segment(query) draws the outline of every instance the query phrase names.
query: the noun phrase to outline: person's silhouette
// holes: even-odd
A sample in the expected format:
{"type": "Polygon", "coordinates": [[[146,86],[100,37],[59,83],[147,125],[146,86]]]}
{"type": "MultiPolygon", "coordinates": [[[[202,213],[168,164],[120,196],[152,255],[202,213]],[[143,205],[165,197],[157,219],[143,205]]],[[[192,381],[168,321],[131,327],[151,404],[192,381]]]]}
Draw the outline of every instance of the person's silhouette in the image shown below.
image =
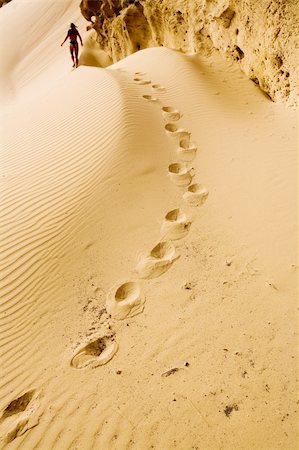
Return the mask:
{"type": "Polygon", "coordinates": [[[70,39],[70,51],[73,63],[73,67],[78,67],[78,58],[79,48],[77,40],[77,37],[79,37],[81,44],[82,47],[83,45],[82,39],[79,33],[75,24],[71,23],[66,37],[61,46],[65,43],[68,38],[70,39]]]}

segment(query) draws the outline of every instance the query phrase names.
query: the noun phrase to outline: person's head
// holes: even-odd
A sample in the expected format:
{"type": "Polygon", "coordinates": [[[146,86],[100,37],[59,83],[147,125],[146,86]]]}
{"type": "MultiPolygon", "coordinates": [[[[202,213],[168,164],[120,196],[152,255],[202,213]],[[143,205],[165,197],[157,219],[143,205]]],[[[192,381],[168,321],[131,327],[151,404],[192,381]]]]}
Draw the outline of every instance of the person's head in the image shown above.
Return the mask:
{"type": "Polygon", "coordinates": [[[70,23],[70,28],[72,29],[76,29],[77,27],[74,23],[70,23]]]}

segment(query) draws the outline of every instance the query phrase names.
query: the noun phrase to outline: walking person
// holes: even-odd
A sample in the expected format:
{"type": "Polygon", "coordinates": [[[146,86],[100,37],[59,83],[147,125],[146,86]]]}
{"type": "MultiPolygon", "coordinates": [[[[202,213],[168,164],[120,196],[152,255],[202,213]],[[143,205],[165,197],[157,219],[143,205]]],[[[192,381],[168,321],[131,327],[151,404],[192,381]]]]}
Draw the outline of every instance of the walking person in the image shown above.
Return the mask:
{"type": "Polygon", "coordinates": [[[77,40],[78,36],[79,37],[81,44],[82,47],[83,45],[82,39],[80,35],[80,34],[77,29],[77,26],[73,23],[71,23],[66,37],[61,46],[65,43],[68,38],[70,39],[70,51],[73,63],[73,68],[78,67],[78,60],[79,46],[77,40]]]}

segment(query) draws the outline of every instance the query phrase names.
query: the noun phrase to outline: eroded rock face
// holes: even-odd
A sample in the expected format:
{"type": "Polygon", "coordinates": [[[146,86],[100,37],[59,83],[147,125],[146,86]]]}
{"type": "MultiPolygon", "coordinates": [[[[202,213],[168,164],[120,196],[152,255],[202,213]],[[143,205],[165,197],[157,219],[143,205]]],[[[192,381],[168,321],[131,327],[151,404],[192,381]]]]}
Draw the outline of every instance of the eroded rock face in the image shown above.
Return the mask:
{"type": "Polygon", "coordinates": [[[208,54],[214,47],[227,58],[236,62],[246,74],[268,94],[273,101],[285,101],[292,105],[296,103],[296,89],[298,85],[297,67],[298,63],[296,37],[298,30],[297,0],[141,0],[137,1],[115,0],[82,0],[80,5],[83,16],[91,22],[90,27],[97,31],[99,43],[114,62],[138,50],[153,46],[164,46],[185,52],[208,54]]]}
{"type": "Polygon", "coordinates": [[[11,1],[12,0],[0,0],[0,8],[11,1]]]}

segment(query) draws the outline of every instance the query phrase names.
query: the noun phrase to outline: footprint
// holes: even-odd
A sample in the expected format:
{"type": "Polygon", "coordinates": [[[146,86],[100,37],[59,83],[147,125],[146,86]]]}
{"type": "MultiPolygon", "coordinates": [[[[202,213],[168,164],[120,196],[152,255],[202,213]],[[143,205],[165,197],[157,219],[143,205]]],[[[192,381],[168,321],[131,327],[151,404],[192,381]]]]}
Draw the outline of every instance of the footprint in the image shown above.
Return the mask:
{"type": "Polygon", "coordinates": [[[169,165],[168,170],[168,174],[170,178],[170,179],[175,185],[180,186],[188,186],[191,182],[192,178],[194,174],[193,173],[194,169],[188,169],[185,164],[179,163],[174,163],[169,165]]]}
{"type": "Polygon", "coordinates": [[[150,95],[142,95],[142,99],[143,98],[148,101],[151,102],[158,102],[158,98],[150,95]]]}
{"type": "Polygon", "coordinates": [[[94,368],[105,364],[110,361],[118,350],[118,344],[114,340],[113,335],[108,336],[104,336],[100,337],[84,346],[79,349],[74,356],[71,361],[71,366],[77,369],[84,368],[88,366],[94,368]]]}
{"type": "Polygon", "coordinates": [[[146,74],[147,73],[141,71],[139,72],[135,72],[134,75],[136,76],[140,76],[138,77],[142,76],[145,76],[146,74]]]}
{"type": "Polygon", "coordinates": [[[136,269],[138,273],[141,278],[153,278],[157,277],[161,275],[169,269],[174,261],[179,257],[176,252],[176,250],[172,243],[167,241],[163,241],[156,245],[151,251],[148,255],[141,257],[137,265],[136,269]]]}
{"type": "Polygon", "coordinates": [[[180,139],[189,138],[191,133],[183,129],[177,127],[175,124],[171,123],[167,123],[164,128],[165,128],[165,130],[166,134],[172,137],[179,137],[180,139]]]}
{"type": "Polygon", "coordinates": [[[139,78],[134,78],[133,80],[136,84],[143,85],[147,85],[151,83],[151,81],[150,80],[146,80],[139,78]]]}
{"type": "Polygon", "coordinates": [[[162,114],[165,119],[171,121],[175,121],[179,120],[182,116],[182,115],[179,110],[176,109],[172,107],[166,106],[164,107],[162,107],[162,114]]]}
{"type": "Polygon", "coordinates": [[[183,198],[186,203],[191,206],[199,206],[203,204],[206,200],[208,196],[209,192],[208,191],[205,187],[200,184],[193,184],[189,186],[187,191],[183,194],[183,198]]]}
{"type": "Polygon", "coordinates": [[[38,395],[35,390],[31,390],[14,400],[10,402],[4,410],[0,419],[0,440],[6,444],[12,441],[17,437],[20,436],[32,428],[39,424],[39,415],[37,412],[39,405],[38,395]]]}
{"type": "Polygon", "coordinates": [[[161,228],[161,233],[163,237],[168,239],[175,240],[185,237],[188,233],[191,225],[191,221],[187,218],[186,214],[179,209],[175,209],[170,211],[166,214],[163,222],[161,228]]]}
{"type": "Polygon", "coordinates": [[[159,84],[152,84],[152,88],[154,91],[165,92],[165,87],[163,85],[159,84]]]}
{"type": "Polygon", "coordinates": [[[191,161],[195,158],[197,150],[197,146],[192,142],[189,141],[189,139],[181,139],[179,143],[179,148],[177,149],[177,153],[179,157],[182,161],[190,162],[191,161]]]}
{"type": "Polygon", "coordinates": [[[21,396],[9,403],[8,405],[4,410],[0,420],[1,422],[8,417],[17,414],[26,410],[34,395],[34,390],[27,392],[21,396]]]}
{"type": "Polygon", "coordinates": [[[114,289],[108,294],[106,302],[106,308],[111,317],[116,319],[121,320],[128,317],[131,317],[142,312],[144,308],[145,298],[141,292],[141,288],[138,282],[129,281],[114,289]]]}

